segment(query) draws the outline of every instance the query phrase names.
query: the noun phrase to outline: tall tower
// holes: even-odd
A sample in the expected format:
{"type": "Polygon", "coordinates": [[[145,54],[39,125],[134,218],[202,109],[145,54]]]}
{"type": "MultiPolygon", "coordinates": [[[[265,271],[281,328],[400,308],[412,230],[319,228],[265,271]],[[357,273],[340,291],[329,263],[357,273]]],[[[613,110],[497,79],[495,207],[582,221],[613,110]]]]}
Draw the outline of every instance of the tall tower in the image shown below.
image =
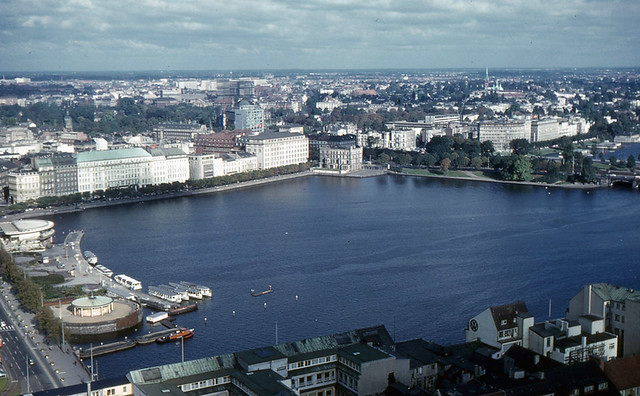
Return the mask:
{"type": "Polygon", "coordinates": [[[69,112],[67,109],[66,116],[65,115],[64,120],[65,126],[64,127],[65,131],[69,132],[73,132],[72,118],[69,116],[69,112]]]}
{"type": "Polygon", "coordinates": [[[489,79],[488,68],[486,68],[485,81],[485,90],[488,91],[489,87],[489,79]]]}

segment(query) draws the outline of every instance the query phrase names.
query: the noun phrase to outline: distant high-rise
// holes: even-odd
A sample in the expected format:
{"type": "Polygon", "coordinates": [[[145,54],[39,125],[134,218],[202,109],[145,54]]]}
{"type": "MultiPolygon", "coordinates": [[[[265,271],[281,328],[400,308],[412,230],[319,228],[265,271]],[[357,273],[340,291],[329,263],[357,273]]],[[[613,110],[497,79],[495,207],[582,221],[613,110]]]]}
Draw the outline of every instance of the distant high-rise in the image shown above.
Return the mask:
{"type": "Polygon", "coordinates": [[[264,113],[262,108],[257,105],[253,105],[243,99],[238,105],[239,106],[226,114],[229,122],[233,121],[235,129],[243,129],[250,130],[255,134],[260,134],[264,132],[264,113]]]}

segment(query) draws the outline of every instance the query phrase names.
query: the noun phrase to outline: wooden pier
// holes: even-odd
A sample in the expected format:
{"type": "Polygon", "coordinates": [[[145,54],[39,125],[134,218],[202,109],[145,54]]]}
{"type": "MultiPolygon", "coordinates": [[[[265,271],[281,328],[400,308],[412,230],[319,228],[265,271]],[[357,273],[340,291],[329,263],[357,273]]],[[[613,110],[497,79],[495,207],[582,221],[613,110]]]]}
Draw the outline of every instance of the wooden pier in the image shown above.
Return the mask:
{"type": "Polygon", "coordinates": [[[105,344],[94,346],[90,349],[81,349],[77,351],[77,354],[80,359],[84,359],[103,355],[120,351],[133,348],[139,345],[147,345],[156,342],[157,339],[161,337],[174,332],[181,327],[174,326],[169,322],[162,323],[169,328],[139,336],[134,339],[128,340],[117,341],[105,344]],[[168,324],[172,327],[168,327],[167,324],[168,324]]]}

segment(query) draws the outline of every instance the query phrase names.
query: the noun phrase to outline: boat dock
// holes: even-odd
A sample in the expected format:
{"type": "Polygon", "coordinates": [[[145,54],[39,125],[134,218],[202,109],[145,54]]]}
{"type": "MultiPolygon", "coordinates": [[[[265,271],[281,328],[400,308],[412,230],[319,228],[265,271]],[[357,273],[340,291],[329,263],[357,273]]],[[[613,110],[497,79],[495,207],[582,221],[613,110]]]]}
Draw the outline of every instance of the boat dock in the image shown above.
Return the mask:
{"type": "Polygon", "coordinates": [[[162,321],[161,323],[166,326],[171,326],[171,327],[151,333],[140,336],[134,339],[117,341],[100,345],[94,346],[90,349],[79,349],[77,352],[78,358],[83,359],[99,356],[124,350],[133,348],[139,345],[147,345],[155,342],[159,338],[172,333],[176,331],[179,327],[173,325],[167,321],[162,321]]]}

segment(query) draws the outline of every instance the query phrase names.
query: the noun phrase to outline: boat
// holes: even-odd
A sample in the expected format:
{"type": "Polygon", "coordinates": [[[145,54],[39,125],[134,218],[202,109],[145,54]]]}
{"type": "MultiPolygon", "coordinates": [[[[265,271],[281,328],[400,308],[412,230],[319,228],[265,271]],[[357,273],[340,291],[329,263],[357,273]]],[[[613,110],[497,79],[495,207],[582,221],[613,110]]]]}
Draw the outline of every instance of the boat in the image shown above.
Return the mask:
{"type": "Polygon", "coordinates": [[[181,329],[173,333],[160,337],[155,341],[158,343],[166,343],[179,340],[182,339],[187,339],[193,337],[194,333],[194,329],[181,329]]]}
{"type": "Polygon", "coordinates": [[[172,302],[178,303],[182,301],[182,297],[179,293],[163,288],[152,286],[148,286],[148,294],[155,297],[172,302]]]}
{"type": "Polygon", "coordinates": [[[193,304],[190,304],[174,306],[166,311],[171,316],[173,316],[193,311],[197,310],[198,305],[195,303],[191,303],[193,304]]]}
{"type": "Polygon", "coordinates": [[[132,290],[141,290],[142,288],[142,283],[139,281],[135,279],[124,274],[119,274],[114,277],[114,280],[118,283],[132,290]]]}
{"type": "Polygon", "coordinates": [[[185,289],[180,290],[168,285],[163,284],[158,286],[158,288],[165,291],[174,293],[180,296],[182,300],[187,301],[189,300],[189,296],[187,290],[185,289]]]}
{"type": "Polygon", "coordinates": [[[260,292],[256,292],[255,289],[251,289],[251,295],[255,297],[256,297],[268,294],[273,292],[274,290],[270,284],[269,287],[269,288],[265,290],[260,292]]]}
{"type": "Polygon", "coordinates": [[[110,278],[113,276],[113,271],[106,267],[102,265],[96,265],[95,267],[96,271],[110,278]]]}
{"type": "Polygon", "coordinates": [[[173,282],[169,282],[169,285],[179,291],[186,290],[189,298],[199,299],[203,299],[203,296],[199,289],[192,287],[173,282]]]}
{"type": "Polygon", "coordinates": [[[96,265],[98,261],[98,259],[96,255],[93,252],[89,251],[85,251],[84,254],[84,256],[87,262],[91,265],[96,265]]]}
{"type": "Polygon", "coordinates": [[[212,292],[210,288],[206,286],[200,285],[194,283],[183,281],[182,281],[178,283],[185,287],[194,288],[198,290],[199,290],[203,297],[212,297],[212,292]]]}

